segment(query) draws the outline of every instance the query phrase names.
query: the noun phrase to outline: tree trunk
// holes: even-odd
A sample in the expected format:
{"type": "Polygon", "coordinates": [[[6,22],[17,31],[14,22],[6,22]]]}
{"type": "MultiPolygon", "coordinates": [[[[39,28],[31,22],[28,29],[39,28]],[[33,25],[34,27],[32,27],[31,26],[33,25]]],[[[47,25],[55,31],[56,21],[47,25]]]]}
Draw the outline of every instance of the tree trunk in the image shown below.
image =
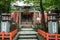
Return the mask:
{"type": "Polygon", "coordinates": [[[46,27],[44,15],[44,11],[42,3],[42,0],[40,0],[40,7],[42,16],[41,25],[42,23],[42,28],[44,31],[46,27]]]}

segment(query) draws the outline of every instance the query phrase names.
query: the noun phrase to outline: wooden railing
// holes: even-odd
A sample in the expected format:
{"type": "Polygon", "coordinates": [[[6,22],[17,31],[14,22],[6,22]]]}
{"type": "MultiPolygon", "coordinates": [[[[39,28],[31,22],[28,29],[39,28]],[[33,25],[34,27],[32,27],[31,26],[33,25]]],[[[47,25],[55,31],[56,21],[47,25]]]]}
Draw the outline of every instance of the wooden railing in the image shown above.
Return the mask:
{"type": "Polygon", "coordinates": [[[51,34],[47,33],[40,29],[38,29],[38,34],[42,36],[47,40],[60,40],[60,34],[51,34]]]}
{"type": "Polygon", "coordinates": [[[17,34],[18,30],[16,29],[13,31],[8,33],[2,32],[0,32],[0,38],[3,40],[6,38],[10,38],[8,39],[13,40],[13,37],[17,34]]]}

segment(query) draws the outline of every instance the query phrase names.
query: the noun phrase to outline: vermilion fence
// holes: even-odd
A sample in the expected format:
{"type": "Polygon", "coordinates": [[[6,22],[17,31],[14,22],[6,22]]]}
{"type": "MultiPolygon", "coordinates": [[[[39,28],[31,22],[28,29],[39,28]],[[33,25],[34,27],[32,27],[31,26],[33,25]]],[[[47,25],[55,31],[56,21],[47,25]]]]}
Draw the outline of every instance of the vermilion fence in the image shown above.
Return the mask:
{"type": "Polygon", "coordinates": [[[3,40],[6,38],[10,38],[8,39],[13,40],[13,37],[17,34],[18,30],[16,29],[13,31],[8,33],[2,32],[0,32],[0,38],[3,40]]]}
{"type": "Polygon", "coordinates": [[[38,29],[38,31],[39,35],[43,36],[46,40],[60,40],[60,34],[51,34],[47,33],[40,29],[38,29]]]}

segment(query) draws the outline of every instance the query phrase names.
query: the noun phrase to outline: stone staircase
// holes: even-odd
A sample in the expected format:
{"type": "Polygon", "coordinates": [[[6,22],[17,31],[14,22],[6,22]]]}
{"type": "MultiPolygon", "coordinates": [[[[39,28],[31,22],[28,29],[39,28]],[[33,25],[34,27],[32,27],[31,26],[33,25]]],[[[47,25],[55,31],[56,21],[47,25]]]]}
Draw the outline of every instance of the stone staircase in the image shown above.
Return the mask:
{"type": "Polygon", "coordinates": [[[35,31],[34,30],[32,27],[28,28],[27,26],[26,28],[24,27],[22,28],[21,29],[18,33],[19,34],[17,40],[38,40],[37,32],[35,31]]]}

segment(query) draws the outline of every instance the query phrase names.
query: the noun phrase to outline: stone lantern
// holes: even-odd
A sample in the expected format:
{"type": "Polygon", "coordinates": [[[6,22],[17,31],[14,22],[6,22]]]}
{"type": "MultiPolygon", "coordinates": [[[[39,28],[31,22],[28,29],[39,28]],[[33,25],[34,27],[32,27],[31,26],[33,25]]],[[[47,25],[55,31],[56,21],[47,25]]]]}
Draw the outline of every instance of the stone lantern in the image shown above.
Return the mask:
{"type": "Polygon", "coordinates": [[[57,13],[49,13],[48,16],[48,32],[52,34],[57,33],[58,33],[58,22],[57,19],[58,21],[57,17],[56,19],[57,13]]]}
{"type": "Polygon", "coordinates": [[[10,14],[4,13],[2,13],[1,16],[2,17],[1,22],[1,32],[10,32],[10,22],[11,18],[10,20],[10,14]]]}

